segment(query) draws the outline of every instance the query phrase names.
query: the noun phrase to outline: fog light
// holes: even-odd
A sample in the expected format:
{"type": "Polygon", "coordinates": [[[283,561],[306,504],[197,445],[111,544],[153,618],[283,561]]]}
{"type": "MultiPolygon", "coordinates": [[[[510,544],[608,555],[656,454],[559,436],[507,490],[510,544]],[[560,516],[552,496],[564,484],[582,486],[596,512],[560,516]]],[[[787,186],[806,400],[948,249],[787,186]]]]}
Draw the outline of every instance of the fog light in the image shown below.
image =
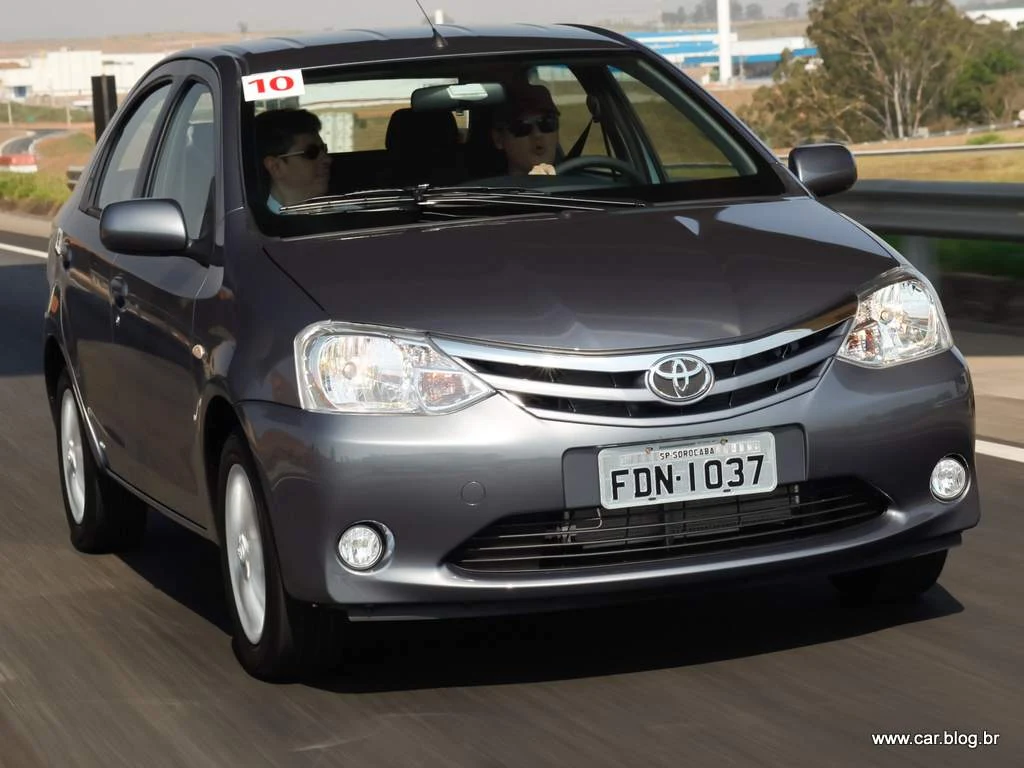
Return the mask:
{"type": "Polygon", "coordinates": [[[933,495],[941,501],[951,501],[961,496],[967,487],[968,477],[967,468],[961,460],[953,457],[946,457],[939,461],[933,470],[930,481],[930,488],[933,495]]]}
{"type": "Polygon", "coordinates": [[[385,543],[384,538],[379,531],[369,525],[360,523],[352,526],[343,533],[338,542],[338,553],[344,564],[355,570],[368,570],[380,562],[385,552],[385,543]]]}

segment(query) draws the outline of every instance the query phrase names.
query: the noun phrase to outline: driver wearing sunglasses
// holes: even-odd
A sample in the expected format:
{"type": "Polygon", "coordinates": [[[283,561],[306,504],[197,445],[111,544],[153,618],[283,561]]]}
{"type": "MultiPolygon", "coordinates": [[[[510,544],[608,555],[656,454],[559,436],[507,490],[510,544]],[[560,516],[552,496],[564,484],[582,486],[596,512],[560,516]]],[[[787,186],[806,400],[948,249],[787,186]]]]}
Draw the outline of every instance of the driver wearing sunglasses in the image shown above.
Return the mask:
{"type": "Polygon", "coordinates": [[[282,206],[299,202],[327,194],[330,179],[331,159],[320,135],[321,123],[318,117],[307,110],[295,109],[265,111],[255,118],[256,139],[266,187],[269,191],[266,206],[276,214],[282,206]]]}
{"type": "Polygon", "coordinates": [[[559,139],[559,112],[547,88],[537,85],[527,85],[506,89],[507,101],[496,111],[492,138],[494,145],[505,153],[509,175],[557,175],[554,166],[559,139]]]}

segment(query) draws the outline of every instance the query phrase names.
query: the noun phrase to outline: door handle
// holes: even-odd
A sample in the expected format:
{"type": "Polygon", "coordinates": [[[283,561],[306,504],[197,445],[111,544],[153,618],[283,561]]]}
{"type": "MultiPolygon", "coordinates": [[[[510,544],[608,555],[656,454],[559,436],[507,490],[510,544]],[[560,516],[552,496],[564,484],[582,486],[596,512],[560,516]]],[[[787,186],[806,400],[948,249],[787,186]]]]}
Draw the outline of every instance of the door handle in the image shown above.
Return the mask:
{"type": "Polygon", "coordinates": [[[64,269],[69,271],[72,261],[71,249],[66,235],[63,230],[58,228],[56,234],[54,244],[54,249],[56,254],[59,258],[64,269]]]}
{"type": "Polygon", "coordinates": [[[127,303],[128,289],[127,282],[119,276],[114,278],[110,282],[110,290],[114,305],[119,311],[123,311],[126,307],[127,303]]]}

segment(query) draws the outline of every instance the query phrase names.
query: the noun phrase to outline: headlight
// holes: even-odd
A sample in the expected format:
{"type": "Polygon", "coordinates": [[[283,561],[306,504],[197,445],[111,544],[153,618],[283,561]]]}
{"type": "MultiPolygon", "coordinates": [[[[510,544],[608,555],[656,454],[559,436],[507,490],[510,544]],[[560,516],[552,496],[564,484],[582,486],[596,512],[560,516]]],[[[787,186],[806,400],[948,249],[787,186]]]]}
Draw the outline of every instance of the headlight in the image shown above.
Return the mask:
{"type": "Polygon", "coordinates": [[[493,393],[488,385],[435,348],[424,338],[409,334],[363,329],[336,323],[323,323],[312,326],[295,339],[296,366],[301,404],[305,410],[340,413],[442,414],[462,408],[493,393]]]}
{"type": "Polygon", "coordinates": [[[881,288],[861,298],[854,324],[838,353],[839,358],[869,367],[882,368],[905,363],[947,350],[952,347],[952,337],[939,300],[925,283],[916,279],[908,279],[881,288]]]}

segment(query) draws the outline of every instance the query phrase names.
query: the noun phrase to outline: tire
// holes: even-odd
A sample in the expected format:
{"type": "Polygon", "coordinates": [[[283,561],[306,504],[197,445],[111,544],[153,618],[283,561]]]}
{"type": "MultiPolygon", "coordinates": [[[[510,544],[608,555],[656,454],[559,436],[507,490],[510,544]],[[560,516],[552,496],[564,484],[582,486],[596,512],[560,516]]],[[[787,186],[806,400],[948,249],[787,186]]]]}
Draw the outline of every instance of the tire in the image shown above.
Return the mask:
{"type": "Polygon", "coordinates": [[[54,408],[57,443],[58,471],[71,543],[78,551],[95,554],[131,550],[141,545],[145,533],[148,509],[145,503],[111,478],[98,466],[88,441],[84,423],[66,369],[57,380],[54,408]]]}
{"type": "Polygon", "coordinates": [[[265,500],[251,454],[243,437],[235,432],[227,440],[221,452],[218,475],[218,518],[222,572],[233,637],[232,646],[239,663],[252,677],[269,682],[286,682],[333,666],[341,660],[347,618],[339,611],[302,604],[290,598],[285,591],[265,500]]]}
{"type": "Polygon", "coordinates": [[[862,570],[832,575],[831,579],[834,586],[846,601],[856,604],[875,602],[910,602],[924,593],[936,583],[943,569],[947,556],[946,550],[862,570]]]}

